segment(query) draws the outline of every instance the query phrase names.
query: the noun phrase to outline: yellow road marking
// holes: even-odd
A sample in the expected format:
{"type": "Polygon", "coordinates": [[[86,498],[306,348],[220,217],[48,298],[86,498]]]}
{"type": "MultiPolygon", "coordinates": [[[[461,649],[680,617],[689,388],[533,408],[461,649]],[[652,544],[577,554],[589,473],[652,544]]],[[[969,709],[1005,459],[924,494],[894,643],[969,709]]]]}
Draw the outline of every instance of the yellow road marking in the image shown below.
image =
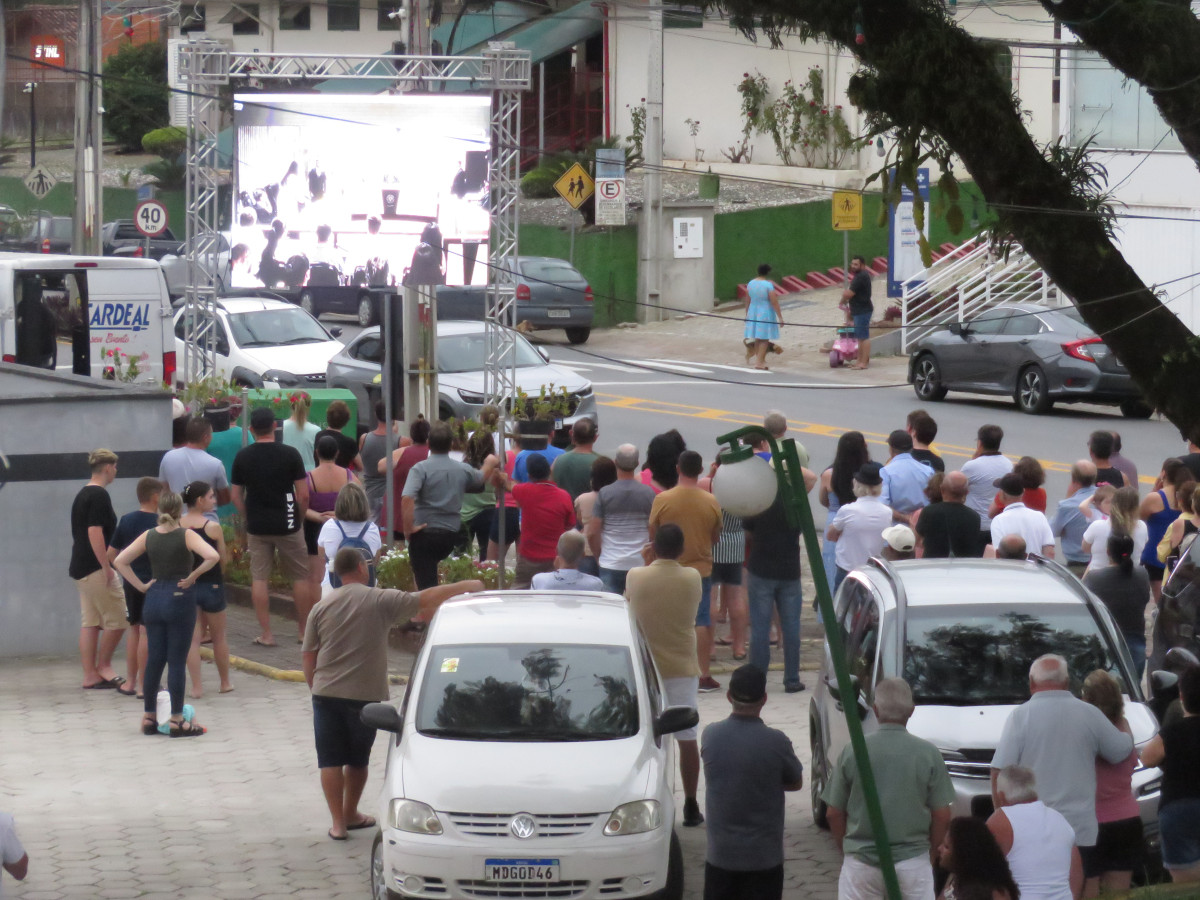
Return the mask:
{"type": "MultiPolygon", "coordinates": [[[[662,416],[671,416],[729,422],[736,425],[761,424],[761,417],[737,411],[630,396],[597,392],[596,397],[599,405],[662,416]]],[[[836,439],[844,432],[852,429],[813,422],[798,422],[789,418],[789,431],[798,435],[814,435],[836,439]]],[[[940,455],[968,459],[975,455],[975,447],[939,443],[934,447],[940,455]]],[[[1044,469],[1056,472],[1069,473],[1073,463],[1050,460],[1039,460],[1044,469]]],[[[869,441],[886,447],[887,434],[855,429],[862,432],[869,441]]],[[[1153,484],[1153,478],[1142,477],[1138,480],[1147,484],[1153,484]]]]}

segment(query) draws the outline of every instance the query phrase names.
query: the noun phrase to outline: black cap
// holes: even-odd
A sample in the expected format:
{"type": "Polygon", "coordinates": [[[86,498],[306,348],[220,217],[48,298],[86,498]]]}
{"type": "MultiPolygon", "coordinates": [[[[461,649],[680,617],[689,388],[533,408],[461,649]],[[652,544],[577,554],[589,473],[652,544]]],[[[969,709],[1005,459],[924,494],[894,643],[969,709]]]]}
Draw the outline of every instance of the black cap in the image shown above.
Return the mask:
{"type": "Polygon", "coordinates": [[[733,672],[729,681],[729,692],[732,699],[740,703],[755,703],[763,699],[766,693],[766,674],[759,668],[752,664],[744,664],[733,672]]]}
{"type": "Polygon", "coordinates": [[[993,482],[993,486],[998,488],[1003,493],[1008,496],[1017,497],[1022,496],[1024,492],[1024,486],[1020,476],[1010,472],[999,478],[993,482]]]}
{"type": "Polygon", "coordinates": [[[872,487],[882,485],[882,480],[881,471],[882,467],[878,462],[867,462],[858,469],[854,476],[854,480],[865,486],[872,487]]]}

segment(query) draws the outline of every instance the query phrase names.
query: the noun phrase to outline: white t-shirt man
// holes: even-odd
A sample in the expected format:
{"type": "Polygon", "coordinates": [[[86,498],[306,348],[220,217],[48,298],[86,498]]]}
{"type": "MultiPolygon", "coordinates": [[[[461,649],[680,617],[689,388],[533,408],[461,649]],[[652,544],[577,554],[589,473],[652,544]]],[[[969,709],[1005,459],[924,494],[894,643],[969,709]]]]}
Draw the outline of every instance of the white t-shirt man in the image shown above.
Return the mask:
{"type": "Polygon", "coordinates": [[[1012,534],[1020,534],[1025,542],[1027,553],[1047,553],[1052,557],[1055,543],[1054,534],[1044,513],[1030,509],[1020,501],[1010,503],[992,520],[990,526],[992,547],[998,547],[1003,538],[1012,534]]]}
{"type": "Polygon", "coordinates": [[[378,554],[382,546],[381,535],[375,522],[345,522],[330,518],[323,525],[317,539],[318,546],[324,551],[326,562],[325,571],[322,582],[322,600],[333,590],[330,579],[334,558],[338,550],[346,538],[357,538],[362,532],[362,538],[374,554],[378,554]],[[368,525],[366,532],[362,530],[368,525]]]}
{"type": "Polygon", "coordinates": [[[1001,454],[989,454],[969,460],[961,467],[962,473],[968,477],[969,489],[965,504],[980,515],[980,530],[988,530],[990,523],[988,512],[996,492],[994,481],[1013,470],[1013,463],[1006,457],[1001,454]]]}

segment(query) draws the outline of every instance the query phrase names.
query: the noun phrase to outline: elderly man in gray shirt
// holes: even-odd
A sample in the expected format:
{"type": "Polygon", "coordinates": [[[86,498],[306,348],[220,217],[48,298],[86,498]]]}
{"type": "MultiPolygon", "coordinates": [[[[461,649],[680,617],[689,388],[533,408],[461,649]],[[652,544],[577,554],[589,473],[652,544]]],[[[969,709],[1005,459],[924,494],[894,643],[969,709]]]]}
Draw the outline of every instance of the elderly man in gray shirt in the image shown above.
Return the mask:
{"type": "Polygon", "coordinates": [[[1062,814],[1073,828],[1087,874],[1089,854],[1097,842],[1098,826],[1095,808],[1096,786],[1095,763],[1098,756],[1113,764],[1123,762],[1133,750],[1133,737],[1114,726],[1098,708],[1075,697],[1069,692],[1070,674],[1067,662],[1061,655],[1047,654],[1034,661],[1029,674],[1031,699],[1014,709],[1004,726],[999,744],[992,761],[991,778],[993,800],[998,808],[997,776],[1007,766],[1017,765],[1033,770],[1039,788],[1039,797],[1046,805],[1062,814]]]}
{"type": "Polygon", "coordinates": [[[428,442],[430,456],[413,466],[406,479],[401,502],[402,523],[417,589],[422,590],[438,585],[438,566],[453,550],[460,536],[462,500],[465,492],[481,492],[484,482],[483,473],[464,462],[449,457],[453,438],[450,426],[440,422],[431,427],[428,442]]]}

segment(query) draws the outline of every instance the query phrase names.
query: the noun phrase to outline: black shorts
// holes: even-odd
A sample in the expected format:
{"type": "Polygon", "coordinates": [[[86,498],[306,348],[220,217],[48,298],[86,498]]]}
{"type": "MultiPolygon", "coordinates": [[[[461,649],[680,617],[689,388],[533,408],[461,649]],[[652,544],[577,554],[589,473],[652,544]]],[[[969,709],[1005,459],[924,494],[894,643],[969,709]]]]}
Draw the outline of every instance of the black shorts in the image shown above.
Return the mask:
{"type": "Polygon", "coordinates": [[[713,585],[723,584],[734,586],[740,586],[742,582],[743,563],[723,563],[713,562],[711,577],[713,585]]]}
{"type": "Polygon", "coordinates": [[[1164,579],[1165,567],[1159,566],[1153,566],[1143,563],[1141,564],[1146,571],[1150,582],[1162,582],[1164,579]]]}
{"type": "MultiPolygon", "coordinates": [[[[520,534],[520,510],[515,507],[504,507],[505,539],[506,544],[516,543],[520,534]]],[[[499,529],[500,515],[493,515],[490,526],[489,538],[492,542],[499,543],[499,529]]]]}
{"type": "Polygon", "coordinates": [[[376,735],[375,729],[362,723],[360,716],[361,711],[368,701],[362,701],[313,695],[312,700],[315,739],[319,768],[342,767],[366,768],[369,764],[370,754],[376,735]]]}
{"type": "Polygon", "coordinates": [[[1094,864],[1095,870],[1086,877],[1095,877],[1109,871],[1123,872],[1137,870],[1142,866],[1144,854],[1143,825],[1140,816],[1100,824],[1094,852],[1094,864]]]}
{"type": "Polygon", "coordinates": [[[126,617],[129,625],[142,625],[142,615],[145,598],[145,594],[135,588],[124,580],[122,584],[126,603],[126,617]]]}
{"type": "Polygon", "coordinates": [[[303,530],[308,556],[317,556],[319,551],[317,540],[324,523],[322,522],[313,522],[306,519],[303,524],[303,530]]]}

